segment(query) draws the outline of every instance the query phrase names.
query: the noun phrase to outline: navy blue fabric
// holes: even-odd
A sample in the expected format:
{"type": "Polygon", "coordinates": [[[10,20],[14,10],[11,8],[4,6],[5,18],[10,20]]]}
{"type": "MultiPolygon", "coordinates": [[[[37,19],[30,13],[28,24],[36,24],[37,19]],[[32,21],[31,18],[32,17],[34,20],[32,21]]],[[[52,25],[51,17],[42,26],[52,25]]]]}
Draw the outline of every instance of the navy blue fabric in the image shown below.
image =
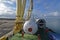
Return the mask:
{"type": "Polygon", "coordinates": [[[60,40],[60,34],[51,32],[48,32],[49,38],[53,40],[60,40]]]}

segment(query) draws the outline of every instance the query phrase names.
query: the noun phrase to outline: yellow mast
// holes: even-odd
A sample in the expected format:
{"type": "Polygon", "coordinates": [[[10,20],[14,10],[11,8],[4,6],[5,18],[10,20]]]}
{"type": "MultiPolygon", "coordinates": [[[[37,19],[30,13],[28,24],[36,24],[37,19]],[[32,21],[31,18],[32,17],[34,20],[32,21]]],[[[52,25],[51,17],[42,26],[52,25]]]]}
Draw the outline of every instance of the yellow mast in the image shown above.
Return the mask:
{"type": "MultiPolygon", "coordinates": [[[[20,32],[23,26],[23,20],[24,22],[23,17],[25,9],[26,1],[27,0],[16,0],[17,4],[17,8],[16,13],[17,17],[16,15],[16,21],[15,26],[13,30],[13,34],[20,32]]],[[[30,19],[33,7],[33,0],[30,0],[30,6],[28,12],[28,21],[30,19]]],[[[0,40],[6,40],[8,38],[6,36],[2,36],[4,37],[0,38],[0,40]]]]}
{"type": "Polygon", "coordinates": [[[26,1],[27,0],[17,0],[17,5],[16,16],[17,14],[16,18],[16,22],[15,26],[13,30],[15,30],[13,32],[14,34],[21,31],[21,30],[23,26],[23,17],[25,9],[26,1]]]}
{"type": "MultiPolygon", "coordinates": [[[[16,21],[16,25],[15,25],[13,33],[15,34],[16,33],[20,32],[23,26],[23,21],[24,23],[23,17],[25,9],[26,1],[27,0],[17,0],[17,12],[16,21]]],[[[28,21],[30,19],[33,8],[33,0],[30,0],[30,5],[28,10],[27,19],[28,21]]]]}
{"type": "Polygon", "coordinates": [[[30,19],[33,8],[33,0],[30,0],[30,5],[28,10],[27,19],[28,21],[30,19]]]}

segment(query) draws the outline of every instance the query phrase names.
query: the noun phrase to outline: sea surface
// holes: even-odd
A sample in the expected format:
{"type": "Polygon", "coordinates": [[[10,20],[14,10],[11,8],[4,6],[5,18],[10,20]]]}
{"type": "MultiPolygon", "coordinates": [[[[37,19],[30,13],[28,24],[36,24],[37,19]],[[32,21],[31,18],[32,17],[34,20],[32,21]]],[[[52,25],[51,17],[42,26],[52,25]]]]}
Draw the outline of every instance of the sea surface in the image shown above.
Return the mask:
{"type": "Polygon", "coordinates": [[[56,17],[47,17],[45,18],[46,22],[46,27],[50,28],[51,29],[55,32],[60,34],[60,18],[56,17]]]}

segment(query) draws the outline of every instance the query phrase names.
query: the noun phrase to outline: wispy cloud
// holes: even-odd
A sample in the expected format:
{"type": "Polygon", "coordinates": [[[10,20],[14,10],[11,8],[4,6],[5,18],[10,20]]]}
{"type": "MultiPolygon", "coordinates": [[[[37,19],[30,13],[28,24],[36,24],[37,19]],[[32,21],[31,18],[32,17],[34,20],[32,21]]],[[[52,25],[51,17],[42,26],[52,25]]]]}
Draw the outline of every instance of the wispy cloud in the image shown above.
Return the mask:
{"type": "MultiPolygon", "coordinates": [[[[33,13],[35,16],[35,17],[48,16],[60,16],[60,1],[58,0],[33,0],[34,2],[33,9],[33,13]]],[[[3,15],[12,15],[12,16],[17,14],[15,14],[16,12],[16,0],[0,0],[0,18],[2,14],[3,15]]],[[[26,8],[25,13],[26,13],[25,16],[27,13],[27,11],[29,7],[29,0],[27,0],[26,8]]]]}
{"type": "Polygon", "coordinates": [[[44,14],[45,17],[60,17],[60,13],[57,11],[53,12],[52,12],[44,14]]]}
{"type": "MultiPolygon", "coordinates": [[[[16,4],[15,0],[0,0],[0,18],[1,16],[1,15],[6,17],[8,15],[10,15],[11,18],[11,14],[13,17],[13,14],[16,15],[15,13],[16,11],[16,7],[9,6],[10,3],[10,5],[14,5],[15,2],[16,4]],[[7,2],[8,4],[6,4],[7,2]]],[[[9,17],[10,16],[8,16],[8,17],[9,17]]],[[[15,16],[14,15],[14,17],[15,17],[15,16]]]]}
{"type": "Polygon", "coordinates": [[[41,11],[39,10],[35,10],[33,13],[34,17],[37,18],[44,18],[49,17],[47,18],[52,17],[60,17],[60,12],[56,11],[47,13],[41,13],[41,11]]]}

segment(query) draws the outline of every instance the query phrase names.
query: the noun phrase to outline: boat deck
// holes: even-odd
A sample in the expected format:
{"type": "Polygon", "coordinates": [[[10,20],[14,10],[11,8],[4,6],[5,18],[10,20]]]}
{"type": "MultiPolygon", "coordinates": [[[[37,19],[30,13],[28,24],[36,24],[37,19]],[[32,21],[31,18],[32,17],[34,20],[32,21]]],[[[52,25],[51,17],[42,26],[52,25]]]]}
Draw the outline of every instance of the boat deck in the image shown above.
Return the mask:
{"type": "Polygon", "coordinates": [[[38,40],[38,37],[36,35],[24,34],[24,37],[22,37],[22,34],[18,33],[16,34],[11,38],[8,40],[38,40]]]}

